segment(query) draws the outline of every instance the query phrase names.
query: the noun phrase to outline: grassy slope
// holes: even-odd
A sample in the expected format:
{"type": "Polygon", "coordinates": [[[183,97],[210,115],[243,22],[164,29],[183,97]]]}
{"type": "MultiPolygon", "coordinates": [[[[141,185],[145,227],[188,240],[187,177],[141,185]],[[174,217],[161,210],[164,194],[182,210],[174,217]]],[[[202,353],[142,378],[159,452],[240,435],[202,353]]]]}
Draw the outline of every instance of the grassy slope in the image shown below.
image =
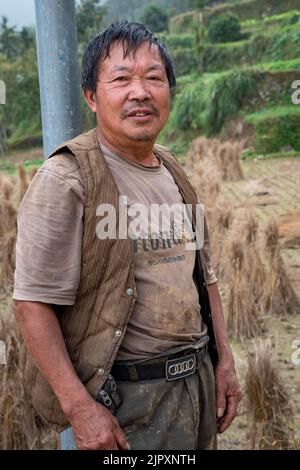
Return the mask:
{"type": "MultiPolygon", "coordinates": [[[[247,119],[254,126],[254,131],[263,136],[265,132],[261,122],[266,121],[268,126],[274,126],[275,135],[282,134],[273,145],[261,138],[255,140],[255,152],[267,155],[277,153],[282,154],[281,149],[291,143],[294,149],[298,150],[298,136],[294,136],[295,119],[298,119],[298,110],[291,104],[292,84],[299,77],[300,63],[299,55],[300,11],[297,2],[291,2],[274,6],[270,5],[258,5],[259,2],[250,0],[246,2],[236,2],[244,5],[218,5],[211,10],[212,16],[224,12],[228,8],[236,8],[235,14],[241,12],[242,24],[242,32],[249,34],[249,38],[238,42],[213,45],[209,46],[212,52],[208,53],[207,73],[201,76],[195,71],[189,74],[178,78],[178,92],[185,92],[182,104],[178,107],[175,100],[168,127],[163,132],[160,138],[161,142],[171,146],[174,151],[182,157],[187,150],[192,139],[200,134],[210,135],[210,131],[207,127],[207,101],[208,90],[213,81],[217,83],[219,77],[229,72],[232,66],[239,70],[242,64],[250,73],[250,70],[266,73],[263,90],[258,90],[252,106],[246,103],[241,104],[240,110],[233,110],[233,114],[245,115],[247,119]],[[292,121],[289,129],[285,129],[277,120],[281,118],[292,121]],[[219,59],[225,71],[213,72],[219,59]],[[263,11],[264,17],[257,11],[252,11],[257,8],[263,11]],[[291,135],[294,135],[293,142],[289,142],[291,135]],[[276,127],[274,120],[270,118],[277,118],[276,127]]],[[[172,18],[171,24],[172,30],[176,34],[172,36],[171,47],[186,33],[187,22],[191,23],[196,19],[195,12],[172,18]]],[[[228,124],[232,116],[228,115],[225,120],[228,124]]],[[[195,27],[190,30],[190,35],[195,31],[195,27]]]]}

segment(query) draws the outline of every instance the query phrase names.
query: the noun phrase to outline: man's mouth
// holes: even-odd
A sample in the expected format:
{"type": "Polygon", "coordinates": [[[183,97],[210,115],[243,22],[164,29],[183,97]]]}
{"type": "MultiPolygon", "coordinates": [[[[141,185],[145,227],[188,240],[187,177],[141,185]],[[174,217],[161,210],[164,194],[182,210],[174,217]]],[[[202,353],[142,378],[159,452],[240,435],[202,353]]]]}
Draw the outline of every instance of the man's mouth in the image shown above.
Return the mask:
{"type": "Polygon", "coordinates": [[[158,114],[156,110],[154,108],[145,106],[143,108],[141,107],[134,108],[126,112],[125,117],[133,119],[138,122],[146,122],[153,118],[153,116],[157,116],[158,114]]]}
{"type": "Polygon", "coordinates": [[[135,109],[131,111],[127,114],[127,117],[143,118],[151,116],[154,114],[152,110],[148,108],[138,108],[140,109],[135,109]]]}
{"type": "Polygon", "coordinates": [[[135,113],[133,114],[128,115],[131,117],[142,117],[150,114],[148,113],[135,113]]]}

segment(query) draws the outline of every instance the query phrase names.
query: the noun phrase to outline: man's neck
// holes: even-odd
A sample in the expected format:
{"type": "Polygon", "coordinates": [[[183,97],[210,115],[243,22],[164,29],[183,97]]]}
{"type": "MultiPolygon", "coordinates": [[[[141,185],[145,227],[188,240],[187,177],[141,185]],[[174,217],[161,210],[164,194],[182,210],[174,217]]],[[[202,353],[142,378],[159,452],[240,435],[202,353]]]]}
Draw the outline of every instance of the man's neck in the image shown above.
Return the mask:
{"type": "Polygon", "coordinates": [[[100,145],[101,143],[111,151],[121,157],[129,158],[128,159],[146,166],[159,166],[159,161],[153,152],[154,142],[140,142],[140,145],[130,146],[126,146],[126,144],[118,145],[117,141],[113,143],[110,139],[106,138],[97,127],[97,135],[100,145]]]}

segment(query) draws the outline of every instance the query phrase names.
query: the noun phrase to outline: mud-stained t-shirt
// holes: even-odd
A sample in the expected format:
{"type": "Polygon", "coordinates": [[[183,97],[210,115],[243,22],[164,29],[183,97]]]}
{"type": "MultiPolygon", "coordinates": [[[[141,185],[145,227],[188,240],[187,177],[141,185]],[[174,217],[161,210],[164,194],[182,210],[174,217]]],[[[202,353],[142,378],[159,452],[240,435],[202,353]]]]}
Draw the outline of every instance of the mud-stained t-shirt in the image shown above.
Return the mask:
{"type": "MultiPolygon", "coordinates": [[[[102,146],[103,153],[115,181],[127,214],[128,233],[131,238],[137,294],[137,300],[122,343],[117,356],[118,360],[141,358],[196,341],[207,332],[206,326],[202,321],[197,289],[193,279],[193,271],[195,263],[195,249],[186,250],[186,243],[191,248],[190,238],[184,229],[180,232],[176,217],[169,226],[162,223],[165,212],[161,209],[162,218],[155,219],[150,209],[162,207],[184,204],[182,198],[172,176],[162,162],[156,167],[146,167],[114,153],[102,146]]],[[[81,248],[83,229],[83,215],[84,187],[78,163],[71,154],[59,154],[46,161],[34,178],[21,204],[18,216],[18,237],[17,242],[14,299],[37,301],[60,305],[73,305],[80,280],[81,248]]],[[[210,260],[209,241],[207,237],[204,242],[205,272],[208,285],[217,281],[210,260]]]]}

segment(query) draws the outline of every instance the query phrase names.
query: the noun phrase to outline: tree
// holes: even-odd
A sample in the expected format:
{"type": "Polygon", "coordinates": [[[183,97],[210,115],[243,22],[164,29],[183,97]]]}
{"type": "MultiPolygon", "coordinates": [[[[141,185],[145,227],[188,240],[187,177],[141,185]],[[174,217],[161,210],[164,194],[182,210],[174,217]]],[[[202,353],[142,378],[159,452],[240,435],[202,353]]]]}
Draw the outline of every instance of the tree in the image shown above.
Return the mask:
{"type": "Polygon", "coordinates": [[[0,52],[6,56],[8,60],[15,60],[19,56],[24,54],[26,50],[34,47],[35,43],[34,30],[27,27],[23,27],[20,32],[15,30],[15,27],[8,26],[8,19],[3,16],[1,20],[0,29],[0,52]]]}
{"type": "Polygon", "coordinates": [[[7,148],[7,140],[13,137],[16,140],[25,136],[39,135],[41,129],[40,116],[39,91],[34,29],[25,27],[20,31],[16,31],[14,27],[8,26],[8,21],[6,17],[2,17],[0,25],[0,61],[1,79],[6,83],[6,104],[0,106],[0,153],[3,153],[7,148]]]}
{"type": "Polygon", "coordinates": [[[1,20],[0,29],[0,53],[4,54],[9,60],[13,59],[18,55],[19,45],[18,34],[15,30],[15,27],[8,27],[8,20],[6,16],[2,16],[1,20]]]}
{"type": "Polygon", "coordinates": [[[149,5],[144,11],[143,15],[141,17],[141,22],[148,26],[152,31],[157,32],[167,31],[168,29],[168,16],[162,9],[155,5],[149,5]]]}
{"type": "Polygon", "coordinates": [[[101,30],[103,19],[106,12],[105,7],[101,6],[99,0],[81,0],[77,6],[76,13],[77,30],[78,38],[78,42],[86,44],[91,38],[101,30]]]}
{"type": "Polygon", "coordinates": [[[21,55],[22,54],[24,54],[28,49],[36,47],[35,46],[35,32],[33,28],[25,27],[23,27],[20,32],[19,37],[20,47],[19,47],[21,55]]]}
{"type": "Polygon", "coordinates": [[[198,53],[199,59],[199,63],[198,68],[201,75],[204,71],[204,52],[205,50],[204,45],[205,27],[205,23],[204,8],[211,2],[208,0],[194,0],[194,2],[196,6],[200,11],[199,10],[198,21],[196,27],[196,49],[198,53]]]}
{"type": "Polygon", "coordinates": [[[235,15],[229,14],[219,15],[215,20],[214,19],[211,23],[208,30],[208,36],[210,41],[214,43],[219,42],[230,42],[240,40],[242,36],[241,33],[241,28],[239,20],[235,15]]]}

